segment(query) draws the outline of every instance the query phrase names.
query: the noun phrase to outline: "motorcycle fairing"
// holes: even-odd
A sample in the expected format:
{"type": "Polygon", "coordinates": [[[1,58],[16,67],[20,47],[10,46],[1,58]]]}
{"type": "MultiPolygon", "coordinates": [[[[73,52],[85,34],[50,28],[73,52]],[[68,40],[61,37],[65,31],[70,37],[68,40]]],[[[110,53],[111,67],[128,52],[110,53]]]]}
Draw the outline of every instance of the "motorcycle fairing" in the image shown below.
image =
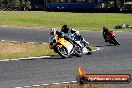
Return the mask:
{"type": "Polygon", "coordinates": [[[68,52],[69,54],[73,48],[73,45],[68,41],[63,38],[59,38],[58,43],[59,43],[65,47],[67,48],[68,52]]]}

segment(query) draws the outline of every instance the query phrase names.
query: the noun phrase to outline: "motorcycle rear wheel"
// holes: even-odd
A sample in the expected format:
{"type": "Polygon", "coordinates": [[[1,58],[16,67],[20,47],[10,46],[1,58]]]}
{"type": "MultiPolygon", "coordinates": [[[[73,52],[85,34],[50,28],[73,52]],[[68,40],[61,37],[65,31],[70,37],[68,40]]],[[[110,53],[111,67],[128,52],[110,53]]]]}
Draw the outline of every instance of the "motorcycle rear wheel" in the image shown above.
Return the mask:
{"type": "Polygon", "coordinates": [[[81,57],[83,53],[82,50],[82,48],[80,47],[76,47],[75,54],[77,57],[81,57]]]}

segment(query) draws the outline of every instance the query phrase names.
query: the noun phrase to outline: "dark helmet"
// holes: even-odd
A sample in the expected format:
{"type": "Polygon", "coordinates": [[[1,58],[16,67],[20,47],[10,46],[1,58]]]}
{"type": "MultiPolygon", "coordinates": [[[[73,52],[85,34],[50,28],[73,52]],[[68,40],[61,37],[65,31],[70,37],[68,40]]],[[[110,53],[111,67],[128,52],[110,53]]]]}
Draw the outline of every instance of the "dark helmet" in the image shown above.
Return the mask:
{"type": "Polygon", "coordinates": [[[104,27],[103,26],[103,31],[108,32],[108,28],[104,27]]]}
{"type": "Polygon", "coordinates": [[[61,30],[62,32],[67,33],[68,33],[69,29],[70,28],[66,25],[63,25],[62,29],[61,30]]]}

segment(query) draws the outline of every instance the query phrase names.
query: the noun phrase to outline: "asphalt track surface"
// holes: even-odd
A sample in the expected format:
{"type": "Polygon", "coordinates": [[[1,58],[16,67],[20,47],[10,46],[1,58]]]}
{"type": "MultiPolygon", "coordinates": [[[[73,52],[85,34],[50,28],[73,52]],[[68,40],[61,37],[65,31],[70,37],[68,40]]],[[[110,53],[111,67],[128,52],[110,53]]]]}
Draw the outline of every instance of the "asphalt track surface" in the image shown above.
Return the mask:
{"type": "MultiPolygon", "coordinates": [[[[85,55],[80,58],[73,57],[73,58],[62,59],[59,57],[45,58],[41,59],[29,60],[22,60],[14,61],[0,62],[0,88],[13,88],[21,86],[29,86],[37,84],[50,83],[68,81],[76,80],[77,68],[78,66],[82,66],[86,71],[89,74],[94,74],[98,73],[103,74],[131,74],[132,76],[132,33],[126,32],[116,32],[117,36],[117,40],[122,44],[119,46],[114,46],[104,43],[103,37],[101,32],[89,31],[81,31],[80,33],[82,34],[87,41],[89,41],[90,45],[97,46],[101,46],[101,50],[94,52],[90,55],[85,55]]],[[[45,31],[41,29],[27,29],[27,30],[20,28],[8,28],[0,27],[0,40],[8,40],[19,41],[24,42],[22,41],[39,42],[48,42],[48,31],[45,31]]],[[[111,84],[110,83],[109,88],[132,88],[132,84],[131,83],[129,84],[111,84]]]]}

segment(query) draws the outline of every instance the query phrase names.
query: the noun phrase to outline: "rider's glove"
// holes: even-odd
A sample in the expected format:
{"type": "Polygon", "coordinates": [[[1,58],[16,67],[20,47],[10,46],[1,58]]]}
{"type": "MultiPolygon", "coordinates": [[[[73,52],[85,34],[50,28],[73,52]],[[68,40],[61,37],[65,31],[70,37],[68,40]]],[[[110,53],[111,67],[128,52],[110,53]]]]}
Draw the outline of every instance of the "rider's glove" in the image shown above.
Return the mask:
{"type": "Polygon", "coordinates": [[[71,33],[75,33],[77,31],[75,29],[71,29],[71,33]]]}

